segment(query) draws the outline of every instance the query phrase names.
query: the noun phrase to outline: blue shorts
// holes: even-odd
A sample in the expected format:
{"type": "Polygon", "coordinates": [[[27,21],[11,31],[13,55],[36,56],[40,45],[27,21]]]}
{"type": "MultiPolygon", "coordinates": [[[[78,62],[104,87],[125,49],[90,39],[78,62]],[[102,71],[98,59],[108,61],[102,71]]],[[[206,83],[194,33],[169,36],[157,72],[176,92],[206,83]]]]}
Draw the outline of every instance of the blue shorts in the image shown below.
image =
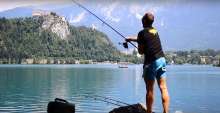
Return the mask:
{"type": "Polygon", "coordinates": [[[146,80],[155,80],[155,78],[158,80],[162,78],[165,78],[166,76],[166,72],[165,74],[166,70],[166,61],[164,57],[160,57],[162,58],[159,58],[150,64],[149,65],[145,65],[143,69],[143,78],[146,80]]]}

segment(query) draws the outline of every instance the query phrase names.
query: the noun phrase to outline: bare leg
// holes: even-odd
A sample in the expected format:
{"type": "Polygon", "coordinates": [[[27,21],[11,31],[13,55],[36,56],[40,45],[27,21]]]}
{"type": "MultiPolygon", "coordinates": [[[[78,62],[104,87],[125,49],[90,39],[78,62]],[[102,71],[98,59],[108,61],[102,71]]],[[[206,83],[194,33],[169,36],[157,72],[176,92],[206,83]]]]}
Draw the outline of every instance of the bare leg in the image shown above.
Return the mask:
{"type": "Polygon", "coordinates": [[[166,79],[164,78],[160,78],[162,79],[157,80],[159,88],[160,88],[162,99],[163,109],[164,107],[163,111],[164,109],[163,113],[168,113],[169,109],[169,99],[170,101],[168,91],[166,83],[166,79]]]}
{"type": "Polygon", "coordinates": [[[154,84],[155,80],[145,80],[147,93],[146,94],[146,99],[147,113],[152,113],[152,109],[154,98],[154,84]]]}

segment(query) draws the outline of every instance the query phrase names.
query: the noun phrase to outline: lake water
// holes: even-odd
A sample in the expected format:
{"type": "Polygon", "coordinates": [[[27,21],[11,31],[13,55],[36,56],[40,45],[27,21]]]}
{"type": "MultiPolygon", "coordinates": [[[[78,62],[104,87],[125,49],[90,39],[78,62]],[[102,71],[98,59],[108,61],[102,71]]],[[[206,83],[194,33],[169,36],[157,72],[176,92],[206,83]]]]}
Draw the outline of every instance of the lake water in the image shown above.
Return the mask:
{"type": "MultiPolygon", "coordinates": [[[[145,103],[145,85],[141,76],[142,72],[142,65],[130,65],[129,68],[118,68],[118,65],[0,65],[0,113],[28,113],[33,112],[35,113],[46,112],[48,102],[54,100],[54,98],[62,98],[67,100],[72,103],[76,104],[76,112],[83,113],[106,113],[108,112],[117,106],[101,101],[86,97],[83,95],[98,95],[115,99],[131,104],[138,103],[145,103]]],[[[220,68],[209,66],[202,66],[184,65],[182,66],[167,66],[168,73],[167,79],[169,91],[171,98],[171,102],[170,109],[171,113],[220,113],[220,68]]],[[[158,113],[162,111],[159,89],[156,86],[155,97],[154,110],[158,113]]]]}

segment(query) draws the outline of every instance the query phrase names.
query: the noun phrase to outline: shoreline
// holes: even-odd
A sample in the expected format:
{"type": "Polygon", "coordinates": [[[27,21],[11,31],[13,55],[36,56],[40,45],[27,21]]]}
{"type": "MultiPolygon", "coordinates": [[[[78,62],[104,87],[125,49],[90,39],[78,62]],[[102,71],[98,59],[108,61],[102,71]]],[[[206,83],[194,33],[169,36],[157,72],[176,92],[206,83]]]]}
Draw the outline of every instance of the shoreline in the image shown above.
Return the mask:
{"type": "MultiPolygon", "coordinates": [[[[79,59],[81,60],[69,58],[64,59],[60,58],[61,59],[57,58],[59,59],[51,58],[36,58],[34,59],[23,59],[19,60],[15,59],[0,59],[0,65],[72,65],[76,64],[74,65],[81,64],[102,64],[106,65],[107,64],[124,65],[130,65],[137,64],[138,66],[138,63],[127,62],[123,61],[99,61],[87,60],[79,59]]],[[[185,63],[181,64],[175,63],[169,63],[168,61],[167,65],[209,65],[215,67],[220,67],[220,64],[202,64],[204,63],[198,64],[185,63]]],[[[142,64],[141,62],[140,64],[142,64]]]]}

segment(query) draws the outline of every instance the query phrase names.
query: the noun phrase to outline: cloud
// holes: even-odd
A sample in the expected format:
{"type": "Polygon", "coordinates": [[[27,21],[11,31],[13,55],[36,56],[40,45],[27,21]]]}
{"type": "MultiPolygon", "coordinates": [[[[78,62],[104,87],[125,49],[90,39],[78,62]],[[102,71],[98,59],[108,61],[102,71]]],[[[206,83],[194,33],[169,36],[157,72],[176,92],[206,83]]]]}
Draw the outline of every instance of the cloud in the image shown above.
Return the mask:
{"type": "Polygon", "coordinates": [[[142,15],[144,8],[144,7],[138,4],[131,4],[129,8],[131,14],[134,15],[139,21],[141,19],[143,14],[142,15]]]}
{"type": "Polygon", "coordinates": [[[137,14],[136,12],[135,17],[140,20],[142,19],[142,15],[138,13],[137,14]]]}
{"type": "Polygon", "coordinates": [[[109,5],[110,6],[104,7],[102,9],[102,14],[103,12],[106,17],[106,19],[108,19],[114,22],[119,22],[120,20],[120,18],[116,17],[113,16],[112,13],[117,7],[119,4],[118,2],[115,2],[109,5]]]}
{"type": "Polygon", "coordinates": [[[154,14],[158,13],[161,9],[162,11],[162,7],[152,7],[147,11],[150,12],[153,14],[154,14]]]}
{"type": "Polygon", "coordinates": [[[155,4],[150,4],[146,5],[134,3],[135,4],[131,4],[129,7],[129,10],[131,14],[137,18],[139,21],[141,19],[143,15],[147,12],[149,12],[153,14],[155,14],[164,9],[160,6],[159,8],[159,6],[155,6],[155,4]]]}
{"type": "Polygon", "coordinates": [[[73,18],[72,14],[70,19],[69,22],[72,23],[77,23],[81,22],[84,18],[86,13],[84,10],[83,12],[79,14],[74,18],[73,18]]]}
{"type": "Polygon", "coordinates": [[[71,0],[61,0],[63,1],[59,0],[46,0],[48,1],[42,0],[0,0],[0,12],[11,9],[18,7],[33,6],[39,6],[44,5],[51,4],[55,5],[53,4],[59,4],[59,5],[63,4],[67,4],[71,3],[71,0]]]}

